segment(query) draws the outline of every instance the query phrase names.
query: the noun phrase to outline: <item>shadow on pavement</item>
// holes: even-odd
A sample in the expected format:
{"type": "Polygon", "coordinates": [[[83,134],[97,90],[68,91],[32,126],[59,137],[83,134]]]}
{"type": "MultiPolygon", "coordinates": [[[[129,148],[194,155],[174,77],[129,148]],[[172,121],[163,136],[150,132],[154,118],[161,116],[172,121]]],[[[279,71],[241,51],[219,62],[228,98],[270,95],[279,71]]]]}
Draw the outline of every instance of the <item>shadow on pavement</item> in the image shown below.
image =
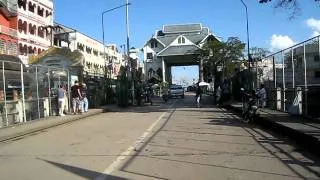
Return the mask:
{"type": "Polygon", "coordinates": [[[105,175],[105,179],[112,180],[127,180],[127,179],[110,175],[103,174],[99,172],[93,171],[86,169],[81,168],[69,165],[59,163],[47,160],[41,159],[39,160],[41,160],[55,166],[68,172],[70,172],[83,178],[90,179],[90,180],[93,179],[97,178],[97,177],[105,175]]]}
{"type": "Polygon", "coordinates": [[[317,157],[313,156],[309,152],[303,151],[300,149],[295,148],[292,152],[295,153],[301,153],[304,157],[308,158],[309,162],[304,158],[299,159],[290,153],[285,150],[286,145],[291,144],[287,138],[281,137],[277,134],[271,131],[266,132],[273,137],[269,137],[262,133],[260,128],[256,128],[251,125],[246,124],[240,121],[241,120],[236,118],[224,119],[225,120],[219,119],[217,120],[213,117],[212,120],[205,124],[213,125],[234,126],[240,127],[246,131],[258,145],[264,149],[270,154],[281,162],[289,169],[302,179],[310,179],[306,177],[293,166],[298,166],[308,172],[314,175],[320,179],[320,162],[316,161],[317,157]],[[314,169],[319,169],[317,170],[314,169]]]}

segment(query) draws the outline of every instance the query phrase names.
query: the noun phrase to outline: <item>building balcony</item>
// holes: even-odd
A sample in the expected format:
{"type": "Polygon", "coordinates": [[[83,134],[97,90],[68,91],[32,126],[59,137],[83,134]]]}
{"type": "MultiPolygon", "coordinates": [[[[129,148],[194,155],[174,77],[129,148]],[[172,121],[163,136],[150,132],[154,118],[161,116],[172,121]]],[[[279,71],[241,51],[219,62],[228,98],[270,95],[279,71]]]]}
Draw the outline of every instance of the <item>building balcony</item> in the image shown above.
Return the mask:
{"type": "Polygon", "coordinates": [[[0,25],[0,33],[4,34],[14,37],[18,38],[17,37],[17,30],[15,29],[10,28],[2,25],[0,25]]]}
{"type": "Polygon", "coordinates": [[[17,43],[8,42],[1,40],[0,41],[0,54],[13,55],[15,56],[19,54],[18,53],[17,43]]]}

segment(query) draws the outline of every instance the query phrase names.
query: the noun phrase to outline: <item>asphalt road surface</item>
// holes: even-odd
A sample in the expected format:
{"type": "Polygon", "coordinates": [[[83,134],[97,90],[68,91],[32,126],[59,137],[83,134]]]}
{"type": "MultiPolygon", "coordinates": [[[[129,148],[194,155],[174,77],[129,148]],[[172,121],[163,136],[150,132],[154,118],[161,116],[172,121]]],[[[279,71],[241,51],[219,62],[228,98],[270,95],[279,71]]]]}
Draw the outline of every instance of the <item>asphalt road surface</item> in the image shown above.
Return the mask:
{"type": "Polygon", "coordinates": [[[223,109],[206,105],[210,100],[203,102],[202,108],[196,108],[194,94],[186,94],[185,99],[173,99],[165,104],[161,102],[157,103],[153,106],[148,105],[100,114],[78,121],[46,130],[36,134],[0,144],[0,180],[41,179],[51,180],[62,179],[72,180],[83,179],[199,179],[247,179],[320,179],[320,162],[318,158],[292,145],[290,141],[283,137],[278,136],[254,126],[244,124],[236,115],[223,109]]]}

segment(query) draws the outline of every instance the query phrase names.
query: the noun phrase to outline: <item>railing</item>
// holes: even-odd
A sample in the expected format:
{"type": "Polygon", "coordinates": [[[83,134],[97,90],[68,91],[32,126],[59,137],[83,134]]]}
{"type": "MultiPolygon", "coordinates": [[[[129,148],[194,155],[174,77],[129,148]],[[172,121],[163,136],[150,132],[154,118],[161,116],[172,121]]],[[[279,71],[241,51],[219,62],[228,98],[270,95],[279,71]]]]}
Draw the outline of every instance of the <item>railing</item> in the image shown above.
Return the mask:
{"type": "Polygon", "coordinates": [[[2,25],[0,25],[0,33],[1,33],[15,37],[17,37],[17,30],[15,29],[10,28],[2,25]]]}
{"type": "Polygon", "coordinates": [[[15,56],[18,55],[18,48],[17,43],[12,43],[11,41],[11,43],[1,40],[0,41],[0,54],[15,55],[15,56]]]}

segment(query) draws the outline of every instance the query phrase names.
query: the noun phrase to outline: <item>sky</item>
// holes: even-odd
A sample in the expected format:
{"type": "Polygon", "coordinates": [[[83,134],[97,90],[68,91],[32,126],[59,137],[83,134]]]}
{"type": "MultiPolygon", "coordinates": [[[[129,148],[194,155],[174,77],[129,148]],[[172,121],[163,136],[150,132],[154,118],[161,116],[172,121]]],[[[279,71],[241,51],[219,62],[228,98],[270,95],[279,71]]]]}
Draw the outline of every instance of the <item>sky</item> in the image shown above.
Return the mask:
{"type": "MultiPolygon", "coordinates": [[[[245,43],[247,38],[246,27],[246,18],[245,9],[240,0],[152,0],[128,0],[132,4],[129,8],[129,21],[130,47],[142,48],[146,41],[154,34],[156,30],[161,29],[163,25],[168,24],[199,23],[208,27],[212,33],[224,40],[232,36],[238,37],[245,43]]],[[[246,4],[248,8],[249,27],[250,47],[258,47],[265,48],[271,51],[276,51],[288,47],[317,35],[320,34],[320,3],[314,3],[313,0],[299,0],[301,9],[300,14],[293,19],[289,19],[289,15],[290,11],[282,9],[275,9],[273,4],[259,4],[257,0],[243,0],[246,4]]],[[[113,8],[126,3],[125,0],[98,0],[94,1],[84,0],[54,0],[55,12],[55,21],[75,29],[95,39],[102,41],[101,13],[106,10],[113,8]]],[[[126,43],[125,8],[121,8],[105,14],[105,39],[107,43],[115,43],[119,46],[126,43]]],[[[198,67],[175,67],[172,72],[175,79],[183,78],[192,79],[198,75],[198,67]]]]}

